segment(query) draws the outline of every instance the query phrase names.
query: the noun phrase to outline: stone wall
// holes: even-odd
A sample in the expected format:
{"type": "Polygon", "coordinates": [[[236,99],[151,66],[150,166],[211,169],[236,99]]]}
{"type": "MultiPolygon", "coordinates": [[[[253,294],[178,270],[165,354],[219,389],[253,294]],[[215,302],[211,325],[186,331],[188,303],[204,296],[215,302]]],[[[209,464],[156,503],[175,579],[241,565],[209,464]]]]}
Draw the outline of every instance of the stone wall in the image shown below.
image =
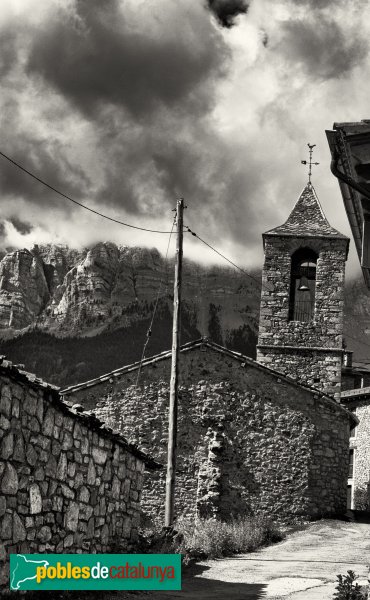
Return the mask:
{"type": "Polygon", "coordinates": [[[327,392],[337,398],[339,397],[337,386],[341,384],[341,372],[342,350],[330,351],[323,349],[291,348],[282,347],[277,350],[273,348],[260,347],[257,358],[260,363],[287,374],[301,383],[321,389],[325,384],[327,392]]]}
{"type": "Polygon", "coordinates": [[[362,400],[355,400],[352,405],[359,422],[355,431],[355,436],[350,439],[350,448],[354,450],[354,460],[353,481],[354,485],[353,498],[354,509],[361,510],[369,510],[370,506],[370,497],[369,493],[370,489],[370,397],[362,400]]]}
{"type": "Polygon", "coordinates": [[[310,384],[339,400],[341,375],[344,291],[344,277],[347,241],[343,239],[307,238],[276,236],[265,235],[265,260],[263,272],[259,335],[257,351],[257,361],[280,370],[287,375],[298,376],[302,382],[310,384]],[[289,321],[289,308],[291,273],[291,255],[300,247],[313,249],[319,256],[317,263],[315,305],[314,316],[310,322],[289,321]],[[308,352],[297,352],[298,349],[308,349],[308,352]]]}
{"type": "MultiPolygon", "coordinates": [[[[192,516],[198,511],[201,515],[218,515],[225,518],[235,515],[264,512],[275,517],[305,516],[311,518],[344,512],[346,505],[346,487],[348,460],[349,414],[334,401],[299,385],[251,360],[210,343],[189,346],[180,355],[180,385],[176,513],[192,516]]],[[[135,386],[137,371],[133,369],[113,375],[72,392],[74,399],[95,412],[145,449],[151,448],[160,461],[166,462],[170,368],[170,359],[160,356],[142,367],[139,388],[135,386]]],[[[157,472],[145,482],[141,507],[150,515],[162,516],[165,490],[164,473],[157,472]]]]}
{"type": "Polygon", "coordinates": [[[0,369],[1,399],[0,404],[0,580],[3,584],[8,576],[7,558],[9,553],[39,553],[110,552],[118,546],[127,550],[136,540],[139,517],[139,502],[143,479],[144,455],[131,449],[121,438],[100,427],[100,422],[92,417],[74,412],[61,402],[57,393],[28,383],[25,377],[20,382],[6,375],[6,370],[0,369]]]}

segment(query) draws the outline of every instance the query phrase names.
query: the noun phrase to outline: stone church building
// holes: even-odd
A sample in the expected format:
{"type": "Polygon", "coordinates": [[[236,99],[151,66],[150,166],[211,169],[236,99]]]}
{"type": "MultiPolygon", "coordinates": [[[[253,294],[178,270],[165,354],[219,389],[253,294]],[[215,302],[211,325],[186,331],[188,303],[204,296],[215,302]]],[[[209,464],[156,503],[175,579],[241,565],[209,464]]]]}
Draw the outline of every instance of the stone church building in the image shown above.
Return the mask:
{"type": "Polygon", "coordinates": [[[260,324],[257,351],[257,359],[260,363],[277,369],[321,390],[339,401],[341,388],[342,348],[345,264],[349,247],[349,239],[330,226],[324,214],[312,185],[308,183],[285,224],[263,234],[265,257],[261,301],[260,324]]]}
{"type": "MultiPolygon", "coordinates": [[[[343,513],[346,509],[346,492],[348,469],[348,444],[350,429],[355,423],[355,417],[339,403],[341,378],[344,272],[349,240],[330,226],[323,213],[313,186],[309,182],[304,189],[285,224],[264,234],[265,263],[263,269],[260,326],[256,361],[206,340],[199,340],[182,346],[180,356],[178,455],[175,510],[177,514],[227,517],[248,514],[264,513],[285,518],[296,516],[312,518],[343,513]]],[[[69,387],[62,392],[65,398],[81,404],[165,463],[167,452],[167,432],[171,351],[144,360],[137,386],[138,363],[124,367],[93,380],[69,387]]],[[[148,515],[160,517],[164,511],[165,473],[163,469],[146,478],[141,505],[148,515]]]]}

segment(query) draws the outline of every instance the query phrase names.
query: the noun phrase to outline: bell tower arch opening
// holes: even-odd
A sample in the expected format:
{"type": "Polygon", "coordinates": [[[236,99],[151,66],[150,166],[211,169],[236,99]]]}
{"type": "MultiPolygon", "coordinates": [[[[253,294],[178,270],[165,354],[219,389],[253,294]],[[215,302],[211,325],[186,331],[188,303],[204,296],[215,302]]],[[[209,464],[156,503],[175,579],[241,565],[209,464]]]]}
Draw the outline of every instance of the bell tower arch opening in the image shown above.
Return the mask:
{"type": "Polygon", "coordinates": [[[301,248],[292,254],[291,261],[290,296],[289,301],[289,321],[303,321],[305,322],[313,320],[315,311],[316,279],[316,273],[318,256],[316,252],[309,248],[301,248]]]}

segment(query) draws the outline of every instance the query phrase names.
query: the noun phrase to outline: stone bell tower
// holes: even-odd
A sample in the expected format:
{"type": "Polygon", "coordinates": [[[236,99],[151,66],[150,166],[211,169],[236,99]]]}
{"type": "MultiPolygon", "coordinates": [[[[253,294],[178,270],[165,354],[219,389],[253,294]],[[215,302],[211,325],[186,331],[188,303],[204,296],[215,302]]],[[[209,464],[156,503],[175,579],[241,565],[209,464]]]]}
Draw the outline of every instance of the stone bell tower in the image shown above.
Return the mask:
{"type": "Polygon", "coordinates": [[[257,360],[262,364],[295,378],[301,383],[315,387],[340,401],[342,346],[345,262],[348,254],[349,239],[329,225],[310,180],[301,194],[288,219],[284,224],[263,234],[265,257],[263,272],[257,360]]]}

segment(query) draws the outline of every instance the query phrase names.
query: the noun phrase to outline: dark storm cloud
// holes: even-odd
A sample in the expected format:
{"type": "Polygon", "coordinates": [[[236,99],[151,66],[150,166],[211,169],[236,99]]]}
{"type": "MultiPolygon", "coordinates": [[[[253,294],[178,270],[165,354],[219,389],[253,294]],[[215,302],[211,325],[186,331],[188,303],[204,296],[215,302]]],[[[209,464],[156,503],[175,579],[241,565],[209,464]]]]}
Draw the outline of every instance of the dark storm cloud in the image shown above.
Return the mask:
{"type": "Polygon", "coordinates": [[[140,31],[132,29],[125,19],[124,5],[117,0],[107,0],[103,2],[92,0],[80,0],[77,4],[77,20],[66,14],[57,13],[57,17],[48,23],[48,27],[35,36],[30,52],[27,68],[29,74],[38,74],[76,105],[83,113],[91,115],[104,105],[111,104],[123,107],[136,118],[146,117],[162,106],[172,109],[186,105],[188,109],[198,113],[209,106],[209,97],[205,83],[210,77],[216,77],[221,73],[227,49],[218,33],[211,27],[201,29],[196,21],[176,25],[179,34],[175,36],[170,23],[163,35],[156,35],[144,26],[140,31]]]}
{"type": "MultiPolygon", "coordinates": [[[[6,149],[6,153],[16,162],[52,186],[77,199],[81,199],[82,191],[88,189],[88,181],[86,176],[80,168],[69,161],[64,154],[62,146],[55,141],[51,143],[46,139],[38,139],[30,137],[23,132],[17,131],[17,124],[9,119],[7,127],[3,127],[2,134],[3,145],[1,149],[6,149]]],[[[3,195],[7,195],[16,198],[22,198],[38,206],[53,208],[55,206],[63,206],[67,212],[70,212],[71,206],[68,201],[62,198],[54,192],[37,181],[0,156],[0,189],[3,195]]],[[[12,115],[16,122],[16,113],[12,115]]]]}
{"type": "Polygon", "coordinates": [[[0,79],[4,77],[12,68],[17,61],[16,40],[16,34],[13,28],[9,27],[6,31],[4,31],[0,37],[0,79]]]}
{"type": "Polygon", "coordinates": [[[221,226],[226,235],[232,234],[236,240],[246,241],[246,230],[249,244],[259,239],[261,229],[259,225],[260,213],[264,208],[261,198],[266,179],[258,158],[254,158],[252,147],[247,166],[243,159],[238,159],[235,149],[228,148],[215,132],[210,131],[204,123],[198,120],[193,123],[189,120],[187,127],[188,138],[171,136],[165,128],[162,133],[146,131],[140,137],[142,146],[133,146],[130,152],[124,147],[123,138],[116,140],[117,145],[113,154],[116,165],[125,165],[125,170],[110,167],[104,187],[99,191],[99,195],[108,204],[124,206],[125,210],[133,214],[157,215],[166,218],[169,224],[172,219],[172,211],[179,196],[183,196],[188,206],[186,218],[189,223],[200,235],[207,230],[212,237],[212,232],[221,226]],[[147,182],[147,192],[144,197],[139,195],[140,181],[129,180],[125,173],[134,167],[141,178],[147,182]],[[151,165],[152,171],[155,175],[152,182],[145,174],[147,165],[151,165]]]}
{"type": "Polygon", "coordinates": [[[223,27],[230,28],[235,24],[235,20],[238,15],[247,13],[248,9],[250,3],[245,0],[207,0],[207,4],[212,13],[215,15],[218,21],[223,27]]]}
{"type": "MultiPolygon", "coordinates": [[[[139,29],[132,26],[125,12],[125,4],[116,0],[108,0],[103,3],[95,0],[82,0],[76,3],[77,17],[64,13],[53,15],[45,27],[33,36],[26,68],[29,77],[39,79],[56,90],[92,122],[98,138],[97,151],[104,170],[104,181],[97,186],[98,190],[95,199],[101,205],[114,206],[133,214],[166,215],[178,195],[195,196],[206,204],[212,198],[211,183],[205,174],[207,163],[201,168],[204,152],[197,148],[201,139],[205,144],[209,128],[206,122],[215,101],[214,85],[227,74],[230,52],[220,31],[213,26],[209,12],[202,5],[179,10],[161,22],[162,30],[159,34],[144,21],[139,29]],[[144,198],[142,192],[143,180],[149,189],[144,198]]],[[[59,181],[70,165],[59,162],[60,173],[51,174],[54,181],[59,181]]],[[[44,173],[51,169],[46,157],[39,157],[44,173]]],[[[222,157],[216,136],[210,141],[222,157]]],[[[245,12],[246,8],[239,3],[238,12],[245,12]]],[[[236,13],[229,2],[229,15],[236,13]]],[[[77,172],[71,181],[80,180],[77,172]]],[[[13,180],[10,185],[21,185],[13,180]]]]}
{"type": "MultiPolygon", "coordinates": [[[[191,201],[194,207],[202,203],[206,206],[211,202],[216,202],[213,192],[215,181],[210,181],[209,174],[217,170],[209,166],[213,153],[216,157],[216,163],[222,156],[222,148],[217,137],[211,134],[200,118],[189,118],[185,123],[187,130],[187,140],[182,131],[176,132],[176,123],[171,124],[163,122],[143,128],[136,144],[124,144],[124,136],[120,136],[116,139],[114,148],[110,148],[111,158],[107,163],[105,181],[99,192],[99,196],[108,204],[124,207],[127,212],[161,216],[169,214],[179,196],[184,196],[191,201]],[[146,189],[144,197],[140,191],[144,180],[146,189]],[[203,140],[204,146],[199,145],[199,140],[203,140]],[[209,147],[206,153],[204,147],[209,147]]],[[[180,124],[184,127],[184,121],[180,124]]]]}
{"type": "Polygon", "coordinates": [[[366,56],[368,52],[368,41],[339,27],[336,22],[320,14],[320,18],[293,19],[286,22],[283,28],[284,38],[279,48],[289,62],[300,63],[309,75],[315,78],[326,79],[336,78],[345,75],[361,62],[366,56]]]}
{"type": "MultiPolygon", "coordinates": [[[[368,49],[362,38],[366,26],[355,27],[360,16],[351,10],[343,23],[343,9],[334,2],[329,14],[329,0],[289,0],[276,4],[261,1],[263,8],[249,1],[215,0],[52,0],[47,3],[30,0],[14,14],[1,19],[0,52],[1,102],[1,149],[54,186],[78,200],[112,217],[141,226],[167,229],[173,218],[172,209],[178,196],[186,197],[186,222],[201,236],[230,256],[234,249],[241,252],[241,261],[252,263],[261,248],[260,233],[285,220],[306,175],[291,165],[295,163],[299,139],[317,139],[328,121],[328,111],[346,112],[352,101],[346,81],[335,80],[345,74],[362,85],[356,69],[368,49]],[[248,25],[243,32],[236,28],[248,25]]],[[[21,214],[21,219],[34,225],[29,239],[64,237],[72,246],[115,236],[120,244],[131,232],[96,219],[56,195],[0,158],[0,188],[5,216],[21,214]],[[25,210],[16,214],[14,207],[25,210]]],[[[7,244],[22,243],[22,237],[6,224],[7,244]]],[[[145,234],[134,243],[149,243],[150,237],[145,234]]],[[[353,107],[362,105],[355,97],[353,107]]],[[[23,225],[13,221],[19,231],[23,225]]]]}
{"type": "Polygon", "coordinates": [[[203,132],[204,146],[197,148],[189,147],[185,153],[180,146],[174,145],[170,148],[162,148],[153,153],[157,171],[162,174],[162,184],[165,189],[170,190],[173,206],[175,198],[184,195],[188,208],[185,217],[200,236],[206,232],[210,236],[221,227],[223,234],[232,236],[235,241],[246,241],[250,244],[260,240],[261,227],[259,226],[260,212],[266,208],[260,204],[266,179],[258,158],[251,155],[247,165],[217,139],[208,132],[203,132]]]}
{"type": "Polygon", "coordinates": [[[9,222],[13,225],[16,230],[23,235],[29,234],[31,232],[33,228],[31,224],[23,221],[17,217],[13,216],[14,217],[8,218],[9,222]]]}

